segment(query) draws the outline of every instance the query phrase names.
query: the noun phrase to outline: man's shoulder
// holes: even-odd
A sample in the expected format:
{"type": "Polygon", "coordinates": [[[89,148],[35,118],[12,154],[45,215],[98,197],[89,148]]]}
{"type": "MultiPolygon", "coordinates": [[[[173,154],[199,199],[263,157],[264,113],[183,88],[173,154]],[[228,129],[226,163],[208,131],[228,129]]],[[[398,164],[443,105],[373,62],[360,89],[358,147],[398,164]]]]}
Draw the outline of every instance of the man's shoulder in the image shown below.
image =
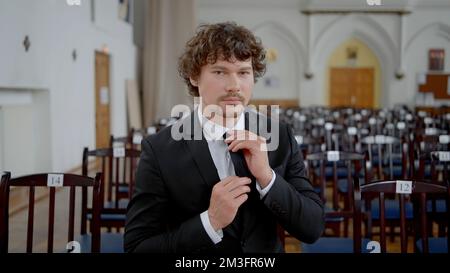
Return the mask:
{"type": "Polygon", "coordinates": [[[148,142],[152,147],[164,147],[166,148],[172,144],[173,139],[171,135],[171,129],[173,125],[171,125],[160,130],[160,131],[155,134],[150,135],[145,138],[144,141],[148,142]]]}

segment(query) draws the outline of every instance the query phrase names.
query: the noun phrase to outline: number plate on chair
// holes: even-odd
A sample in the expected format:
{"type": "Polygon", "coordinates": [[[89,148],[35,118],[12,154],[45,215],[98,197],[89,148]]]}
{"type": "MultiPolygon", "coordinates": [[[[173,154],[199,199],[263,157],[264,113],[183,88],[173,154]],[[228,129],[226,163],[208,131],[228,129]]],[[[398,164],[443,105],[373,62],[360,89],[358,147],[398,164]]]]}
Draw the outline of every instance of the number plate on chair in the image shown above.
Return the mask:
{"type": "Polygon", "coordinates": [[[48,174],[47,179],[47,186],[50,187],[62,187],[64,184],[64,175],[62,174],[48,174]]]}
{"type": "Polygon", "coordinates": [[[350,127],[347,129],[347,133],[350,135],[355,135],[357,134],[357,130],[356,127],[350,127]]]}
{"type": "Polygon", "coordinates": [[[327,160],[330,161],[334,161],[332,162],[339,161],[339,151],[328,151],[327,154],[327,160]]]}
{"type": "Polygon", "coordinates": [[[139,145],[140,144],[141,144],[143,138],[142,134],[138,133],[135,133],[133,136],[133,144],[139,145]]]}
{"type": "Polygon", "coordinates": [[[438,132],[439,131],[435,128],[426,128],[425,131],[425,135],[436,135],[438,132]]]}
{"type": "Polygon", "coordinates": [[[433,123],[433,119],[429,117],[425,117],[424,119],[424,123],[428,125],[428,124],[432,124],[433,123]]]}
{"type": "Polygon", "coordinates": [[[152,126],[150,127],[148,127],[147,130],[147,134],[150,135],[155,134],[157,130],[156,131],[156,127],[152,126]]]}
{"type": "Polygon", "coordinates": [[[396,181],[396,193],[401,194],[411,194],[412,192],[412,181],[405,181],[400,180],[396,181]]]}
{"type": "Polygon", "coordinates": [[[450,141],[450,136],[448,135],[440,135],[439,138],[439,143],[442,144],[448,144],[450,141]]]}
{"type": "Polygon", "coordinates": [[[439,161],[445,162],[450,161],[450,152],[441,152],[440,150],[439,155],[439,161]]]}
{"type": "Polygon", "coordinates": [[[397,129],[400,130],[404,130],[405,128],[406,127],[404,122],[398,122],[397,125],[397,129]]]}
{"type": "Polygon", "coordinates": [[[114,148],[113,151],[113,157],[119,158],[120,157],[125,157],[125,148],[123,147],[116,147],[118,148],[114,148]]]}

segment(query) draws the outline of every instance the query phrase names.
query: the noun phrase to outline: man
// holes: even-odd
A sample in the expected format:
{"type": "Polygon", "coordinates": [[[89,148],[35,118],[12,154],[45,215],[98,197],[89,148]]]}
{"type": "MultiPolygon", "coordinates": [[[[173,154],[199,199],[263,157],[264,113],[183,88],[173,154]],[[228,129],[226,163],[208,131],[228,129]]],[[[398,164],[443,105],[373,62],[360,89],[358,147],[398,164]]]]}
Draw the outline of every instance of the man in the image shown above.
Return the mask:
{"type": "Polygon", "coordinates": [[[178,124],[180,130],[169,127],[143,140],[142,145],[143,150],[136,177],[135,193],[129,204],[125,232],[125,251],[130,252],[236,253],[243,252],[284,252],[283,247],[277,235],[277,224],[303,242],[312,243],[322,234],[324,227],[322,203],[305,176],[305,169],[302,157],[290,128],[244,108],[249,102],[255,82],[265,71],[265,53],[261,43],[249,30],[234,23],[220,23],[200,26],[196,34],[186,45],[186,49],[179,62],[179,70],[189,89],[191,96],[200,97],[200,106],[178,124]],[[276,129],[277,135],[272,137],[267,133],[260,134],[262,127],[276,129]],[[277,149],[268,151],[268,137],[279,144],[277,149]],[[249,130],[252,125],[257,121],[257,129],[249,130]],[[194,136],[200,132],[200,139],[194,136]]]}

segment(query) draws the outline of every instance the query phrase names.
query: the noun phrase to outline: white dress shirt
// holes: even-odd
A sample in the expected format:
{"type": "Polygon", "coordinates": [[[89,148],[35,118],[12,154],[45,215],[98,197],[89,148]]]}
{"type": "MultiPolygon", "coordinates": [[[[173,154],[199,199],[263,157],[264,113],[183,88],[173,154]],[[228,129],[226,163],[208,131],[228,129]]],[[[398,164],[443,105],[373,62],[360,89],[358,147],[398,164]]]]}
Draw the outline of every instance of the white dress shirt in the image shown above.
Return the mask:
{"type": "MultiPolygon", "coordinates": [[[[229,176],[234,176],[235,174],[234,166],[231,159],[230,153],[228,150],[228,145],[224,142],[223,135],[230,130],[245,130],[245,117],[243,112],[234,127],[230,129],[210,121],[202,115],[201,107],[197,108],[198,115],[203,131],[204,136],[207,142],[211,156],[216,167],[220,180],[222,180],[229,176]]],[[[200,214],[201,221],[208,235],[215,244],[219,243],[223,237],[223,230],[214,230],[209,220],[208,211],[206,211],[200,214]]],[[[262,190],[258,182],[255,187],[258,191],[261,199],[265,196],[272,186],[276,176],[272,169],[272,179],[268,185],[262,190]]]]}

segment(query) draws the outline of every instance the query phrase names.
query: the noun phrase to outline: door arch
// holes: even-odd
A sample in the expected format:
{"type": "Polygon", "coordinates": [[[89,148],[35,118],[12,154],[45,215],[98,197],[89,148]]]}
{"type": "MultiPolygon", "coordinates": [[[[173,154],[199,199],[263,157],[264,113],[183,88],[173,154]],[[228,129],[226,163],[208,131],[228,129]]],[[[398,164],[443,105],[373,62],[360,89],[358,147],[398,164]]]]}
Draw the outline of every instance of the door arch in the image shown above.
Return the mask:
{"type": "Polygon", "coordinates": [[[324,86],[326,86],[328,104],[333,107],[342,106],[349,106],[363,108],[374,108],[379,106],[379,101],[381,90],[381,67],[378,58],[366,44],[358,39],[354,38],[350,38],[335,49],[329,57],[324,86]]]}

